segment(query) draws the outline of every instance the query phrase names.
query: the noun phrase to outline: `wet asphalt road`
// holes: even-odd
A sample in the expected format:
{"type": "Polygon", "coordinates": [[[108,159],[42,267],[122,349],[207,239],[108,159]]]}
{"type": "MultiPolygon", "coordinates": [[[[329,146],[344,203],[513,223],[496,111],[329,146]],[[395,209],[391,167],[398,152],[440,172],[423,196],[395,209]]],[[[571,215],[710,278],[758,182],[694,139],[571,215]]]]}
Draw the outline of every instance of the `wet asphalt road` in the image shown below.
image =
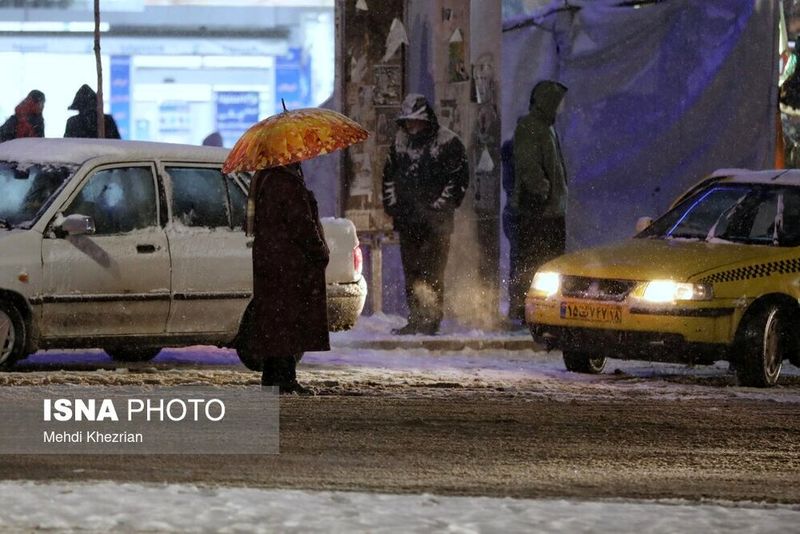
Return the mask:
{"type": "MultiPolygon", "coordinates": [[[[311,360],[300,376],[319,393],[311,397],[282,396],[280,455],[208,456],[189,455],[127,456],[46,455],[0,456],[0,477],[5,479],[182,482],[216,485],[533,497],[713,499],[800,503],[800,378],[791,375],[770,392],[735,387],[730,376],[723,371],[694,375],[667,370],[645,377],[619,370],[589,380],[561,372],[557,358],[543,360],[540,366],[520,378],[514,373],[479,374],[469,381],[438,370],[420,371],[354,369],[350,366],[327,366],[311,360]]],[[[99,371],[89,363],[56,365],[32,364],[0,377],[0,385],[63,383],[96,383],[109,386],[137,384],[205,382],[232,387],[256,387],[256,376],[236,364],[197,365],[190,363],[143,364],[110,371],[99,371]]]]}

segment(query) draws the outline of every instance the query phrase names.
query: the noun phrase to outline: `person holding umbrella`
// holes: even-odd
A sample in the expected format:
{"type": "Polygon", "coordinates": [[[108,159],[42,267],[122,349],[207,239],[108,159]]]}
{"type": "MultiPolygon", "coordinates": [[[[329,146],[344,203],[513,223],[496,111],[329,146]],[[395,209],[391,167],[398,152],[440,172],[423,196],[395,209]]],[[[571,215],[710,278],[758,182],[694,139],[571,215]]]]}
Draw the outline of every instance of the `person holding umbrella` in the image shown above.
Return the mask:
{"type": "Polygon", "coordinates": [[[236,143],[223,166],[223,172],[256,171],[251,181],[247,209],[247,233],[254,236],[252,251],[253,269],[252,324],[242,343],[247,343],[249,352],[263,364],[261,382],[262,386],[277,386],[281,393],[309,393],[307,389],[297,382],[296,366],[305,351],[330,351],[328,328],[325,271],[329,254],[313,193],[306,188],[300,162],[363,141],[369,134],[353,121],[334,111],[314,108],[284,112],[266,119],[251,127],[236,143]]]}

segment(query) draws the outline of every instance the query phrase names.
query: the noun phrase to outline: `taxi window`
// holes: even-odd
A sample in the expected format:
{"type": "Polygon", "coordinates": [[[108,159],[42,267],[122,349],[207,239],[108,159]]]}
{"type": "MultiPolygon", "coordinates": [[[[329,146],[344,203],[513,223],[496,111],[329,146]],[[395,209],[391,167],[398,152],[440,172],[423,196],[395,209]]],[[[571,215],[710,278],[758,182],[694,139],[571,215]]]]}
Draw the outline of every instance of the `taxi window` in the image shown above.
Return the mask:
{"type": "Polygon", "coordinates": [[[726,241],[739,243],[784,246],[800,246],[800,188],[761,184],[729,184],[710,187],[686,199],[637,236],[641,238],[685,239],[726,241]]]}

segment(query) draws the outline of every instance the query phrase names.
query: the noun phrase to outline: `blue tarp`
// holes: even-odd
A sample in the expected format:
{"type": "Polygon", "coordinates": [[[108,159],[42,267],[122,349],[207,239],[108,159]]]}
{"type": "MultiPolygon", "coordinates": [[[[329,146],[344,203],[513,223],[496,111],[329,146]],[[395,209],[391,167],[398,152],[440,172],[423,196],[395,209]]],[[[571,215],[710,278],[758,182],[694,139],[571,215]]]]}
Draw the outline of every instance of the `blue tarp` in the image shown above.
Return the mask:
{"type": "Polygon", "coordinates": [[[778,63],[777,43],[778,3],[773,0],[666,0],[639,7],[620,7],[620,0],[558,0],[525,20],[509,21],[503,29],[503,140],[512,137],[517,118],[527,112],[529,91],[539,79],[559,80],[569,88],[563,112],[556,123],[562,141],[569,179],[568,248],[573,249],[632,236],[637,217],[662,214],[674,198],[704,175],[721,167],[768,168],[774,166],[778,63]]]}

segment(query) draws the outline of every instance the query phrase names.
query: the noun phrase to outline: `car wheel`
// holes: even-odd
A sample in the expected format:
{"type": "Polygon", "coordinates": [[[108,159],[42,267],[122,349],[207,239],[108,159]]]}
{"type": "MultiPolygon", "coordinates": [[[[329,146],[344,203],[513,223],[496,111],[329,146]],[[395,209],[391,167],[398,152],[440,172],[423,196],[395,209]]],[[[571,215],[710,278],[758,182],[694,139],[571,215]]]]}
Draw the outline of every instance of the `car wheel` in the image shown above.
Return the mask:
{"type": "Polygon", "coordinates": [[[127,348],[119,348],[108,349],[104,349],[107,354],[115,361],[126,362],[140,362],[152,360],[154,358],[160,353],[161,348],[153,347],[127,348]]]}
{"type": "Polygon", "coordinates": [[[589,374],[597,374],[601,373],[604,367],[606,359],[604,356],[600,356],[589,353],[576,351],[563,351],[563,360],[568,371],[589,374]]]}
{"type": "Polygon", "coordinates": [[[26,344],[26,339],[27,331],[25,323],[21,315],[15,306],[6,302],[0,301],[0,370],[6,370],[12,367],[16,361],[23,358],[26,344]]]}
{"type": "Polygon", "coordinates": [[[781,371],[783,358],[786,351],[786,339],[783,333],[784,314],[779,306],[771,305],[758,311],[748,318],[742,328],[738,342],[735,368],[738,383],[743,386],[760,387],[770,387],[776,384],[781,371]]]}

